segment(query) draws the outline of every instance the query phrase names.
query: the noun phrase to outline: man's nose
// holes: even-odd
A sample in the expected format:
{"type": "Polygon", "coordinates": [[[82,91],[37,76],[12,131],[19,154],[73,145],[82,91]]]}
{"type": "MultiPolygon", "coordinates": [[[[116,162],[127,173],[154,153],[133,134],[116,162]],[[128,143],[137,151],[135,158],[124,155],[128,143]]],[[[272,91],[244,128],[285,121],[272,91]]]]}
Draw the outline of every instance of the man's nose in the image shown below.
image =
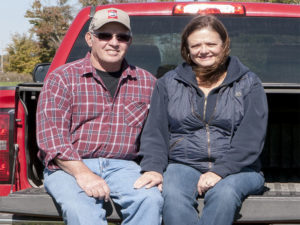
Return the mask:
{"type": "Polygon", "coordinates": [[[108,42],[112,45],[118,45],[119,43],[118,39],[117,38],[116,34],[113,34],[113,35],[110,41],[108,42]]]}

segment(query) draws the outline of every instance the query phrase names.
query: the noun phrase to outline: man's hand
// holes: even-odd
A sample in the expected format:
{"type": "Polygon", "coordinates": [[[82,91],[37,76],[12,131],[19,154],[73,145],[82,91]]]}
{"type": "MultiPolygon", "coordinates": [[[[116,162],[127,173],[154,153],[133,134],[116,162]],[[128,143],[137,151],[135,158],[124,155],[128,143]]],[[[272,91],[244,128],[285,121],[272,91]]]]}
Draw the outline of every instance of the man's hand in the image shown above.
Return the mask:
{"type": "Polygon", "coordinates": [[[134,188],[138,189],[144,187],[148,189],[154,186],[158,186],[158,188],[161,192],[162,191],[162,187],[163,177],[160,173],[153,171],[149,171],[149,172],[142,173],[144,174],[139,178],[138,178],[134,185],[134,188]]]}
{"type": "Polygon", "coordinates": [[[110,200],[109,199],[110,194],[110,190],[107,184],[104,179],[97,175],[92,172],[85,172],[83,173],[77,174],[75,177],[78,184],[85,192],[88,196],[96,198],[103,199],[106,201],[110,200]]]}
{"type": "Polygon", "coordinates": [[[58,166],[66,172],[75,177],[76,180],[78,184],[88,196],[106,200],[107,202],[109,199],[110,194],[110,190],[107,184],[104,179],[103,179],[99,176],[95,174],[81,161],[73,161],[61,160],[57,158],[56,157],[55,161],[58,166]]]}
{"type": "Polygon", "coordinates": [[[212,172],[209,172],[202,174],[199,179],[197,187],[198,189],[199,195],[200,195],[204,194],[207,190],[213,187],[218,182],[222,179],[220,176],[212,172]]]}

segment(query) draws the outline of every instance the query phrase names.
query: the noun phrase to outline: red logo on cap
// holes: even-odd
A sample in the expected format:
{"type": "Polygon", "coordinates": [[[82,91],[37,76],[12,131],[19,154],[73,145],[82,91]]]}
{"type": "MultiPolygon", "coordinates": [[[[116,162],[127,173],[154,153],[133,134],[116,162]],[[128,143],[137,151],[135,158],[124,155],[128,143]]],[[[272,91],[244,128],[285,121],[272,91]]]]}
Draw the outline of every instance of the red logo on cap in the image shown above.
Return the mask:
{"type": "Polygon", "coordinates": [[[108,13],[108,19],[118,19],[117,12],[116,10],[109,10],[108,13]]]}

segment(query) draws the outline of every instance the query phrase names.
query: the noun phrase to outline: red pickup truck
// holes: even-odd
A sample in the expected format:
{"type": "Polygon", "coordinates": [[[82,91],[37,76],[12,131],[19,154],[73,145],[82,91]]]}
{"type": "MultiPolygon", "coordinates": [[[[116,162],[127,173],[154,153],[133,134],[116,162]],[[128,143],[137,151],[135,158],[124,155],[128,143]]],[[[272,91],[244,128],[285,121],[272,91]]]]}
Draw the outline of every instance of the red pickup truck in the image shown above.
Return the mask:
{"type": "MultiPolygon", "coordinates": [[[[229,32],[231,39],[231,55],[235,55],[261,78],[268,98],[269,108],[269,120],[267,138],[262,157],[263,169],[266,179],[264,194],[259,196],[248,196],[236,217],[236,223],[300,223],[300,41],[300,5],[295,5],[263,3],[195,2],[163,2],[159,3],[137,3],[112,5],[129,13],[132,22],[133,42],[126,57],[129,63],[137,65],[148,70],[158,78],[182,61],[180,54],[180,35],[183,28],[191,18],[197,14],[214,14],[222,20],[229,32]]],[[[36,67],[34,74],[35,83],[24,83],[14,87],[0,87],[0,213],[0,223],[11,224],[17,222],[22,224],[63,223],[60,216],[60,209],[43,188],[43,166],[37,157],[36,130],[35,132],[37,102],[46,74],[63,64],[83,57],[89,49],[84,40],[84,35],[87,31],[90,20],[95,11],[112,6],[107,5],[95,7],[87,7],[80,11],[70,27],[51,64],[42,64],[36,67]]],[[[119,206],[110,203],[106,205],[108,219],[112,221],[120,221],[119,206]]],[[[203,199],[199,198],[199,213],[203,206],[203,199]]]]}

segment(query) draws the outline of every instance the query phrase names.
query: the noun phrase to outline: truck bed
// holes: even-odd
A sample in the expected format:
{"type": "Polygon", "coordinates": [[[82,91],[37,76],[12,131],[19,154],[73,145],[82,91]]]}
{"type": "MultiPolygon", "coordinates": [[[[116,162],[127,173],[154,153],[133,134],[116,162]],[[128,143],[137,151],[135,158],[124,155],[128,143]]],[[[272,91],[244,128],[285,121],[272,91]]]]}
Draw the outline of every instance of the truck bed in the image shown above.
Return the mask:
{"type": "MultiPolygon", "coordinates": [[[[257,195],[249,196],[244,202],[236,218],[236,223],[249,223],[253,221],[262,223],[281,222],[287,222],[291,223],[296,222],[300,222],[300,183],[294,183],[291,182],[287,183],[265,183],[265,191],[263,195],[257,195]]],[[[21,191],[15,192],[6,197],[0,198],[0,211],[2,212],[11,213],[18,212],[18,216],[14,218],[19,220],[23,217],[26,216],[28,222],[28,217],[38,218],[41,220],[61,221],[60,212],[59,208],[53,200],[46,192],[44,188],[31,188],[21,191]]],[[[105,206],[107,213],[107,217],[109,221],[121,221],[120,207],[110,201],[105,206]]],[[[199,198],[199,214],[203,206],[203,199],[199,198]]]]}
{"type": "MultiPolygon", "coordinates": [[[[264,195],[249,196],[244,202],[237,216],[236,223],[300,223],[300,155],[298,151],[300,144],[299,140],[300,122],[298,117],[300,110],[299,104],[293,104],[300,101],[300,85],[291,86],[283,85],[283,86],[264,84],[268,97],[270,113],[268,133],[265,146],[262,157],[263,170],[266,180],[264,195]]],[[[26,217],[23,221],[28,221],[28,217],[36,219],[40,217],[45,221],[52,220],[61,222],[60,212],[59,208],[52,199],[45,191],[43,187],[43,178],[42,176],[43,166],[36,156],[38,149],[35,140],[35,113],[38,94],[42,85],[23,84],[19,88],[18,93],[28,113],[27,121],[28,129],[32,132],[28,132],[28,158],[27,162],[28,172],[28,178],[35,187],[10,194],[9,196],[0,198],[0,212],[7,213],[16,213],[15,215],[10,214],[10,220],[21,220],[26,217]]],[[[105,207],[107,211],[107,217],[109,221],[121,221],[120,207],[110,202],[105,207]]],[[[199,214],[203,207],[203,199],[199,198],[199,214]]],[[[0,217],[0,223],[6,219],[0,217]]],[[[9,219],[6,214],[5,218],[9,219]]]]}

